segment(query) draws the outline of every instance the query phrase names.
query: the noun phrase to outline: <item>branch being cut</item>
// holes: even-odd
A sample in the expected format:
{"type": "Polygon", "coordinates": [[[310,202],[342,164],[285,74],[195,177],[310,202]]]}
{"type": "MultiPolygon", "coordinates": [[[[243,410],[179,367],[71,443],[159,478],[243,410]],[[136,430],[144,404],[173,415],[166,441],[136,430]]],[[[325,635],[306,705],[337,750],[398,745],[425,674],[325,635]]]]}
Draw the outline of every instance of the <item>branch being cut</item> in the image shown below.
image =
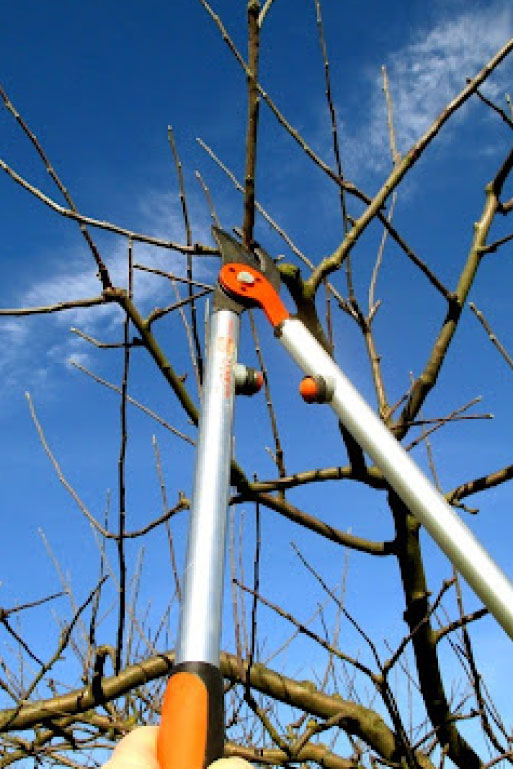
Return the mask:
{"type": "MultiPolygon", "coordinates": [[[[350,734],[358,736],[384,759],[390,761],[399,761],[399,754],[396,736],[379,715],[372,710],[356,703],[345,700],[338,695],[328,695],[316,689],[313,685],[301,683],[278,673],[260,664],[254,664],[248,674],[252,688],[279,701],[324,719],[339,715],[337,726],[350,734]]],[[[75,714],[85,713],[100,703],[87,685],[81,689],[47,700],[22,704],[17,714],[12,710],[0,711],[0,732],[27,729],[42,721],[60,716],[64,713],[75,714]]],[[[119,675],[102,679],[102,702],[114,701],[136,687],[169,674],[173,664],[173,653],[162,653],[124,669],[119,675]]],[[[221,653],[221,670],[226,679],[234,683],[243,684],[236,655],[221,653]]],[[[417,758],[422,769],[433,769],[433,765],[425,755],[418,753],[417,758]]]]}
{"type": "Polygon", "coordinates": [[[109,222],[96,219],[84,215],[74,210],[61,206],[52,199],[22,177],[0,157],[0,168],[4,171],[18,184],[47,206],[60,215],[66,218],[72,219],[80,223],[115,233],[135,242],[140,242],[176,251],[185,254],[189,253],[195,255],[218,255],[218,249],[197,243],[189,246],[143,234],[137,233],[109,222]]]}
{"type": "Polygon", "coordinates": [[[255,183],[259,100],[257,84],[258,80],[259,45],[259,19],[260,5],[259,0],[249,0],[247,8],[248,18],[248,66],[247,70],[248,110],[246,144],[245,182],[244,203],[243,240],[244,245],[249,248],[253,242],[255,215],[255,183]]]}

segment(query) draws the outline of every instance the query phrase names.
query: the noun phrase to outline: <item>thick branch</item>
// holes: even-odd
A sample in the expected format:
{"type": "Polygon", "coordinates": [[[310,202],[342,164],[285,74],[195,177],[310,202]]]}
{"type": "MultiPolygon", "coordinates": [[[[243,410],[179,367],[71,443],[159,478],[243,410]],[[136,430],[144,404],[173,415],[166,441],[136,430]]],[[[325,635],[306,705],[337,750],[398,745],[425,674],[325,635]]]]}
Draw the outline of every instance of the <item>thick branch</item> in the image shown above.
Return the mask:
{"type": "MultiPolygon", "coordinates": [[[[239,757],[256,764],[268,764],[272,766],[288,766],[290,762],[289,754],[279,749],[273,748],[263,748],[243,746],[227,741],[224,753],[225,757],[239,757]]],[[[302,763],[313,762],[327,769],[355,769],[359,765],[352,760],[342,758],[331,751],[327,746],[320,743],[309,743],[301,748],[294,758],[294,762],[302,763]]]]}
{"type": "Polygon", "coordinates": [[[260,493],[254,497],[256,499],[267,507],[279,513],[290,520],[306,528],[311,530],[332,541],[355,550],[374,555],[384,556],[394,552],[394,542],[376,542],[368,540],[343,532],[304,512],[282,498],[260,493]]]}
{"type": "Polygon", "coordinates": [[[468,743],[459,733],[453,721],[451,708],[446,695],[437,654],[437,638],[430,621],[425,619],[429,616],[427,581],[424,570],[419,537],[419,524],[395,494],[391,493],[389,499],[396,526],[397,551],[406,605],[404,618],[409,627],[415,658],[421,692],[431,723],[437,731],[439,745],[448,746],[448,755],[456,765],[462,769],[478,769],[481,765],[481,760],[468,743]]]}
{"type": "MultiPolygon", "coordinates": [[[[398,747],[396,737],[378,714],[363,706],[343,699],[338,695],[331,696],[317,690],[313,684],[304,684],[282,675],[260,664],[254,664],[248,672],[244,663],[242,674],[237,656],[222,652],[221,659],[221,671],[230,682],[244,684],[247,672],[252,688],[279,701],[323,719],[339,716],[338,726],[347,732],[360,738],[382,757],[389,761],[399,760],[398,747]]],[[[135,688],[155,679],[168,675],[173,666],[173,653],[163,653],[126,668],[119,675],[102,679],[100,696],[95,696],[89,686],[52,699],[22,705],[14,717],[14,710],[0,711],[0,731],[11,731],[31,728],[37,724],[63,715],[84,713],[102,703],[114,700],[135,688]]],[[[418,753],[419,764],[426,769],[431,769],[432,765],[426,757],[418,753]]]]}
{"type": "Polygon", "coordinates": [[[144,345],[175,393],[185,411],[194,424],[198,424],[198,411],[191,399],[183,383],[167,359],[150,330],[147,323],[141,316],[133,302],[123,290],[116,289],[108,292],[108,297],[119,304],[127,313],[138,332],[144,345]]]}
{"type": "Polygon", "coordinates": [[[446,495],[449,503],[455,502],[479,492],[484,491],[508,481],[513,478],[513,465],[509,465],[495,472],[467,482],[461,485],[446,495]]]}
{"type": "Polygon", "coordinates": [[[365,467],[363,475],[359,468],[357,472],[353,466],[342,466],[299,472],[285,477],[272,480],[255,481],[249,484],[249,491],[257,493],[268,491],[283,490],[306,484],[337,480],[351,480],[363,483],[373,488],[380,489],[388,488],[381,471],[375,467],[365,467]]]}

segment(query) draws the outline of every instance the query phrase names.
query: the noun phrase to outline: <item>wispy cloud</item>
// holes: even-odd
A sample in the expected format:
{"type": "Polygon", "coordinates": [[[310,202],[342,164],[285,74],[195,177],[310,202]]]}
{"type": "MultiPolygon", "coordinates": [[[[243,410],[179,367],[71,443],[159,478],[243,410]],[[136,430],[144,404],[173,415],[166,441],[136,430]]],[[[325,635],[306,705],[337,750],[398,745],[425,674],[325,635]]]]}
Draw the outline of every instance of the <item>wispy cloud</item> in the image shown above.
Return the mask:
{"type": "MultiPolygon", "coordinates": [[[[30,285],[19,298],[20,306],[29,307],[53,304],[66,300],[94,297],[102,292],[92,257],[81,249],[80,253],[73,253],[55,262],[54,269],[44,278],[30,285]]],[[[183,225],[178,215],[169,213],[168,195],[152,192],[142,197],[139,206],[145,230],[156,237],[183,241],[183,225]]],[[[181,276],[185,275],[185,256],[144,244],[137,243],[134,247],[134,260],[181,276]]],[[[102,257],[108,269],[113,285],[126,288],[128,279],[127,243],[119,238],[111,248],[102,251],[102,257]]],[[[136,300],[143,305],[160,300],[168,285],[146,272],[136,271],[134,280],[136,300]]],[[[115,314],[115,307],[105,306],[94,309],[87,323],[95,325],[105,325],[106,318],[115,314]]],[[[83,312],[73,310],[55,317],[67,322],[83,316],[83,312]]],[[[204,277],[204,272],[201,268],[195,273],[204,277]]]]}
{"type": "MultiPolygon", "coordinates": [[[[391,53],[383,63],[387,69],[393,103],[395,132],[399,151],[404,153],[412,146],[434,120],[446,104],[464,87],[466,78],[474,76],[492,56],[513,34],[513,10],[502,2],[464,11],[457,16],[440,18],[433,28],[415,32],[402,48],[391,53]]],[[[374,72],[370,81],[371,101],[370,121],[349,142],[350,155],[366,159],[368,163],[379,168],[390,163],[385,100],[383,94],[381,73],[374,72]],[[360,152],[364,145],[367,152],[360,152]]],[[[492,99],[501,96],[508,87],[511,74],[511,64],[496,73],[483,89],[492,99]]]]}
{"type": "MultiPolygon", "coordinates": [[[[109,340],[120,337],[121,314],[117,306],[109,304],[97,306],[87,310],[75,309],[43,316],[0,319],[4,343],[0,353],[0,371],[3,377],[4,391],[14,387],[51,386],[51,371],[58,371],[72,359],[88,366],[90,353],[86,343],[68,331],[70,326],[77,326],[88,334],[109,340]]],[[[81,244],[74,250],[64,250],[60,256],[54,254],[45,276],[30,283],[13,301],[13,307],[35,307],[52,305],[60,302],[98,296],[101,290],[94,262],[87,250],[81,244]]],[[[137,226],[156,237],[184,242],[183,225],[180,215],[170,210],[170,200],[168,194],[152,191],[141,196],[138,206],[139,214],[137,226]]],[[[140,311],[144,314],[160,304],[167,304],[173,301],[168,282],[147,272],[134,271],[134,295],[140,311]]],[[[134,247],[134,261],[183,276],[187,268],[184,255],[138,243],[134,247]]],[[[126,287],[128,279],[127,243],[123,240],[110,238],[108,247],[101,249],[103,259],[107,266],[114,286],[126,287]]],[[[195,266],[195,276],[202,281],[210,279],[208,268],[198,259],[195,266]]],[[[206,243],[208,236],[207,226],[195,231],[195,238],[206,243]]]]}

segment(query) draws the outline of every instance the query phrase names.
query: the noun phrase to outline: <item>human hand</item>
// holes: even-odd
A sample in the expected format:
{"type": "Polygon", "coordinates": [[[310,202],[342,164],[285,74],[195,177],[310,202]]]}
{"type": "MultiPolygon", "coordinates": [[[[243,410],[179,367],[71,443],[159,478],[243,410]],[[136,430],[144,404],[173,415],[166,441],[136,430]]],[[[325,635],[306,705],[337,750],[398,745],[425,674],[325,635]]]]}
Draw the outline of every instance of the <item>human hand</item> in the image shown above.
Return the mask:
{"type": "Polygon", "coordinates": [[[159,769],[156,753],[158,726],[144,726],[135,729],[127,734],[116,746],[111,757],[104,765],[102,769],[159,769]]]}
{"type": "MultiPolygon", "coordinates": [[[[110,759],[104,764],[103,769],[159,769],[156,753],[158,726],[145,726],[135,729],[124,737],[117,745],[110,759]]],[[[223,758],[214,762],[208,769],[252,769],[250,764],[240,758],[223,758]]]]}

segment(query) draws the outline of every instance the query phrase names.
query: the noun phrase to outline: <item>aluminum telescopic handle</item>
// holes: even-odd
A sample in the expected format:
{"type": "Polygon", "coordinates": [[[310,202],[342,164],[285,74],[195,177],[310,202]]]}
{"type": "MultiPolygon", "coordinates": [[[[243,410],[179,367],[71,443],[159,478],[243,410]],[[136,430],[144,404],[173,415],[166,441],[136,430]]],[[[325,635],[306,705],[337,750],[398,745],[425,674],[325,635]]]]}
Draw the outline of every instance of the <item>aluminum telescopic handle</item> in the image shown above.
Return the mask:
{"type": "Polygon", "coordinates": [[[226,524],[232,452],[232,435],[235,389],[235,368],[240,320],[237,313],[223,309],[212,313],[211,331],[199,426],[194,483],[191,508],[181,611],[175,662],[163,701],[161,722],[158,735],[157,752],[161,769],[201,769],[222,756],[224,741],[223,680],[219,669],[226,524]]]}
{"type": "Polygon", "coordinates": [[[300,321],[291,318],[283,320],[277,331],[279,340],[307,376],[321,377],[329,384],[329,403],[343,424],[362,448],[382,471],[387,481],[408,508],[424,526],[506,632],[513,640],[513,585],[442,496],[421,471],[317,341],[300,321]]]}
{"type": "Polygon", "coordinates": [[[234,404],[234,368],[236,360],[240,320],[237,314],[229,310],[220,310],[212,314],[210,341],[200,418],[195,471],[184,578],[183,595],[176,656],[176,663],[193,660],[219,665],[226,523],[231,459],[234,404]]]}

